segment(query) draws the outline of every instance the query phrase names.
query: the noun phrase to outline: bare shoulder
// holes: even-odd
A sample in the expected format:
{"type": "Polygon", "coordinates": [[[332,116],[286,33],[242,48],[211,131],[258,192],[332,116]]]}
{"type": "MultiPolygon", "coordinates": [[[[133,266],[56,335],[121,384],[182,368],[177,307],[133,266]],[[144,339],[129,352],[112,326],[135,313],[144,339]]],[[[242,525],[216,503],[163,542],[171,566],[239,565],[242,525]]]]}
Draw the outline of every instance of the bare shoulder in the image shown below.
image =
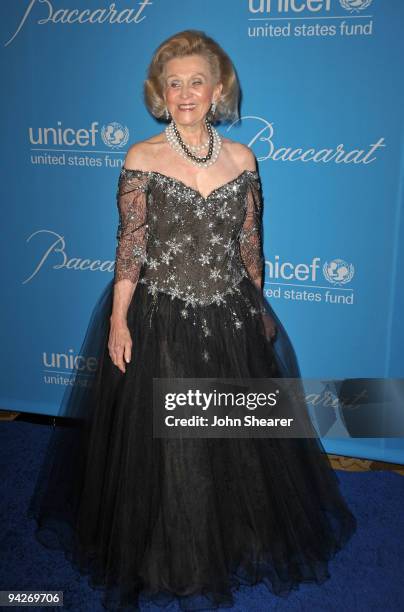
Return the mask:
{"type": "Polygon", "coordinates": [[[223,145],[225,146],[228,153],[231,158],[232,158],[239,168],[240,172],[247,170],[255,171],[257,168],[257,164],[255,156],[251,149],[246,145],[242,143],[225,138],[222,138],[223,145]]]}
{"type": "Polygon", "coordinates": [[[153,136],[147,139],[133,143],[128,149],[126,155],[124,163],[125,168],[132,169],[137,169],[147,171],[153,166],[153,161],[158,155],[160,149],[164,142],[164,137],[161,133],[153,136]]]}

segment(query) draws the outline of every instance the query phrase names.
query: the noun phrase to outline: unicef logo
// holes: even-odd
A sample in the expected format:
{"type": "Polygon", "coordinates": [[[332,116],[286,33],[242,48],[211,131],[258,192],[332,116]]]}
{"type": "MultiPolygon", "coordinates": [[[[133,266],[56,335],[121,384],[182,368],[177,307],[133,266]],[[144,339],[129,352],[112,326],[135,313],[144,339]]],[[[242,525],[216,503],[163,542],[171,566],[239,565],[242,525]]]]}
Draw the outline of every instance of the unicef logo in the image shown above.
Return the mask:
{"type": "Polygon", "coordinates": [[[347,10],[352,12],[355,11],[361,11],[369,7],[371,4],[373,0],[340,0],[341,7],[347,10]]]}
{"type": "Polygon", "coordinates": [[[128,141],[129,137],[129,132],[128,128],[123,126],[117,122],[112,122],[108,124],[103,126],[101,130],[101,136],[104,144],[114,149],[116,149],[124,147],[128,141]]]}
{"type": "Polygon", "coordinates": [[[323,273],[326,279],[331,283],[337,285],[341,285],[350,282],[354,274],[354,266],[348,263],[341,259],[336,259],[329,262],[325,262],[323,266],[323,273]]]}

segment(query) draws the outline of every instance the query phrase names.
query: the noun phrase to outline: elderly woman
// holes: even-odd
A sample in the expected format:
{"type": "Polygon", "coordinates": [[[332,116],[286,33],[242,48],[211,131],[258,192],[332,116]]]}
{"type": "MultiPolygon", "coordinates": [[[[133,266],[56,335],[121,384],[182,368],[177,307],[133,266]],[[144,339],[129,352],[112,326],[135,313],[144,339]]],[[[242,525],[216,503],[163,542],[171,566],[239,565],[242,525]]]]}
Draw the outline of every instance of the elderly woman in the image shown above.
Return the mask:
{"type": "MultiPolygon", "coordinates": [[[[145,104],[154,116],[168,123],[163,131],[130,147],[119,176],[117,195],[119,219],[114,277],[96,307],[80,354],[98,355],[98,366],[91,389],[74,389],[63,398],[64,416],[74,417],[75,427],[56,431],[29,512],[38,521],[37,535],[44,544],[63,547],[78,569],[90,576],[92,586],[104,587],[103,604],[108,609],[137,610],[140,595],[160,604],[179,598],[182,609],[203,610],[232,605],[234,590],[241,584],[254,585],[262,580],[275,595],[285,594],[303,581],[323,582],[328,576],[328,560],[345,544],[355,530],[355,519],[338,490],[338,481],[316,437],[237,436],[230,430],[211,437],[203,426],[193,432],[162,435],[161,416],[152,400],[159,396],[152,379],[212,379],[233,378],[299,379],[299,367],[286,331],[262,293],[263,262],[261,217],[262,193],[255,158],[248,147],[219,135],[213,123],[237,118],[239,89],[232,62],[220,46],[201,31],[189,30],[175,34],[161,44],[153,56],[145,83],[145,104]]],[[[298,419],[305,411],[305,403],[286,393],[281,408],[298,419]]]]}

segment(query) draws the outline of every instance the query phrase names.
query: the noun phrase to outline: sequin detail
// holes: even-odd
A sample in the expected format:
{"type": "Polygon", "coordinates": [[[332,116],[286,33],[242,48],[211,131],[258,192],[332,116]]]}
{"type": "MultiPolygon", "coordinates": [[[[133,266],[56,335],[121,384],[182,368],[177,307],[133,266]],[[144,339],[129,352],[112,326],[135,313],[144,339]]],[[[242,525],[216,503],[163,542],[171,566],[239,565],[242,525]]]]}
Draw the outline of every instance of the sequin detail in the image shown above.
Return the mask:
{"type": "MultiPolygon", "coordinates": [[[[117,203],[119,211],[118,241],[115,266],[115,283],[123,279],[144,284],[156,303],[158,293],[163,292],[184,302],[181,312],[182,317],[201,327],[204,337],[209,336],[209,330],[191,314],[191,309],[212,304],[226,306],[226,296],[241,292],[238,286],[245,276],[254,282],[260,281],[263,267],[263,259],[260,227],[262,203],[260,179],[257,171],[245,170],[236,177],[214,189],[206,196],[180,180],[158,172],[124,168],[120,171],[117,193],[117,203]]],[[[234,315],[233,322],[235,330],[240,329],[244,323],[234,315]]],[[[252,315],[256,314],[252,305],[248,303],[252,315]]]]}

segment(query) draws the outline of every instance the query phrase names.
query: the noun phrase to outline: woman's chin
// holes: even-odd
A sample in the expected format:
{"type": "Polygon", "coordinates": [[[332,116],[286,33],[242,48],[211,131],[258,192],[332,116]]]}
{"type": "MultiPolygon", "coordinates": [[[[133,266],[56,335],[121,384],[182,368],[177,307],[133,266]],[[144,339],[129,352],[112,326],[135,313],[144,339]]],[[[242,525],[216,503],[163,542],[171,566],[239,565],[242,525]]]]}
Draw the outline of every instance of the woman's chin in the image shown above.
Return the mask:
{"type": "Polygon", "coordinates": [[[204,120],[204,115],[197,114],[193,111],[181,112],[181,111],[173,117],[174,121],[177,125],[186,125],[184,126],[195,124],[204,120]]]}

